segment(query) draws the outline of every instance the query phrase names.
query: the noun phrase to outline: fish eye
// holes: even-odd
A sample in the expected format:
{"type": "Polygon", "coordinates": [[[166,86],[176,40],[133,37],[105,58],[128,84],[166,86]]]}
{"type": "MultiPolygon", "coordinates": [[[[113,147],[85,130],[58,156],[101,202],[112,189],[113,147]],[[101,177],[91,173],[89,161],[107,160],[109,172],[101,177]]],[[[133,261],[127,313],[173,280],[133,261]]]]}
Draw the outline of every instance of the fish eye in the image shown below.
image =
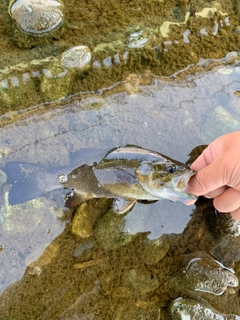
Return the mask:
{"type": "Polygon", "coordinates": [[[171,166],[167,168],[167,172],[172,173],[174,173],[176,171],[176,167],[175,166],[171,166]]]}

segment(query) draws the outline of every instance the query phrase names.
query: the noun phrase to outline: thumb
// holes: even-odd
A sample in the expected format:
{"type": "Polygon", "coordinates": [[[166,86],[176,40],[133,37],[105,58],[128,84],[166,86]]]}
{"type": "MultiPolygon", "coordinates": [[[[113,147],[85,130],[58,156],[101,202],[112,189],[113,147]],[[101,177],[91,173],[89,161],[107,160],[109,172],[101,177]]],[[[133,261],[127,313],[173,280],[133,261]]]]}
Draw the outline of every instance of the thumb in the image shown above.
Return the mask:
{"type": "Polygon", "coordinates": [[[196,173],[189,181],[186,188],[187,192],[188,192],[197,196],[204,195],[223,186],[227,184],[224,173],[224,170],[222,171],[219,170],[222,166],[221,160],[216,160],[196,173]]]}

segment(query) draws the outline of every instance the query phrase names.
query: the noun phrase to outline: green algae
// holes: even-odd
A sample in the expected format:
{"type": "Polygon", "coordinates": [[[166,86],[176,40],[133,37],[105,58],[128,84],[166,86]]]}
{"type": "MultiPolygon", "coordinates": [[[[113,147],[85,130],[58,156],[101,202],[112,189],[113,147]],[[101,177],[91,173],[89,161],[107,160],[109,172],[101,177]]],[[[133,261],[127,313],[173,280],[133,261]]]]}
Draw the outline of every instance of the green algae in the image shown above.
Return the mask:
{"type": "MultiPolygon", "coordinates": [[[[46,223],[39,221],[43,212],[30,203],[6,214],[3,221],[14,234],[14,224],[18,225],[20,231],[8,252],[5,243],[0,246],[0,256],[7,252],[0,267],[11,266],[7,272],[9,278],[14,270],[18,270],[23,258],[26,269],[20,280],[11,285],[1,294],[0,311],[2,319],[96,319],[100,320],[125,319],[167,319],[165,309],[168,302],[184,293],[172,280],[184,265],[182,255],[199,250],[210,251],[218,244],[208,225],[206,213],[201,207],[193,212],[191,220],[181,235],[164,235],[154,240],[147,239],[148,233],[133,234],[124,231],[124,217],[116,216],[108,209],[109,203],[93,201],[86,204],[90,217],[84,211],[71,216],[62,233],[48,246],[46,240],[50,233],[49,225],[54,227],[56,220],[46,223]],[[88,250],[81,250],[82,254],[76,254],[77,250],[85,246],[87,240],[91,244],[88,250]],[[36,250],[30,248],[32,238],[37,238],[38,244],[36,250]],[[31,215],[34,215],[35,225],[29,226],[31,215]]],[[[105,94],[124,92],[131,94],[138,92],[138,84],[151,84],[151,73],[160,76],[169,76],[202,58],[221,59],[228,51],[239,50],[239,34],[232,33],[239,23],[238,2],[221,2],[221,12],[227,12],[230,18],[230,26],[224,25],[216,36],[210,35],[216,19],[223,19],[220,12],[215,12],[211,18],[195,17],[193,12],[201,12],[207,4],[203,1],[126,1],[118,2],[109,0],[107,7],[104,1],[80,1],[77,7],[72,0],[66,2],[66,15],[68,22],[60,29],[45,37],[28,36],[17,30],[6,12],[7,0],[0,4],[2,22],[0,32],[3,53],[0,58],[2,74],[21,77],[24,72],[53,68],[61,68],[58,63],[61,53],[76,44],[86,44],[100,61],[119,52],[121,64],[98,69],[91,68],[82,74],[74,74],[69,83],[57,85],[65,95],[111,86],[117,81],[130,81],[105,94]],[[130,50],[128,59],[125,63],[122,55],[128,44],[130,34],[143,29],[150,39],[146,47],[130,50]],[[185,25],[171,25],[169,29],[169,39],[163,39],[156,30],[166,21],[181,23],[187,11],[191,13],[185,25]],[[182,35],[186,27],[190,30],[189,44],[184,43],[182,35]],[[207,37],[197,34],[204,26],[209,33],[207,37]],[[158,43],[160,49],[154,51],[148,46],[158,43]],[[165,40],[172,40],[172,45],[164,45],[165,40]]],[[[174,154],[183,155],[180,144],[173,142],[178,136],[171,126],[162,128],[158,123],[177,123],[181,128],[179,135],[186,137],[194,132],[193,142],[184,141],[188,146],[200,137],[212,139],[223,130],[232,130],[233,111],[237,112],[238,97],[234,97],[236,107],[230,112],[215,108],[211,116],[216,130],[210,124],[200,130],[196,123],[191,127],[192,116],[191,108],[186,109],[183,118],[175,109],[184,108],[185,92],[182,86],[177,93],[179,101],[174,90],[169,95],[171,100],[168,106],[166,96],[158,95],[154,106],[149,103],[146,113],[141,114],[145,102],[143,94],[135,103],[134,94],[127,106],[131,112],[125,118],[123,109],[118,109],[106,120],[106,114],[99,111],[106,102],[105,97],[89,92],[90,102],[76,102],[76,108],[66,107],[76,118],[69,115],[57,124],[41,125],[37,123],[38,115],[48,120],[56,111],[57,104],[35,109],[36,117],[29,121],[37,122],[27,135],[21,130],[6,131],[2,139],[2,149],[10,145],[12,152],[22,148],[21,158],[26,161],[40,162],[46,165],[63,165],[69,162],[69,150],[74,151],[83,147],[116,146],[125,134],[127,140],[134,138],[147,146],[150,144],[156,148],[174,146],[174,154]],[[154,114],[158,122],[152,129],[151,136],[141,129],[137,138],[126,132],[131,125],[145,127],[144,123],[147,113],[154,114]],[[121,114],[123,120],[116,129],[109,132],[104,129],[104,121],[113,122],[114,129],[118,125],[116,113],[121,114]],[[95,111],[89,115],[77,114],[80,108],[95,111]],[[221,121],[221,128],[215,125],[216,113],[221,121]],[[132,104],[140,105],[133,117],[132,104]],[[43,132],[39,142],[37,132],[43,132]],[[40,112],[51,108],[48,114],[40,112]],[[164,109],[159,103],[164,99],[164,109]],[[54,144],[53,137],[60,140],[54,144]],[[99,124],[100,131],[94,131],[99,124]],[[69,136],[64,134],[72,130],[69,136]],[[163,118],[156,116],[163,113],[163,118]],[[186,126],[183,121],[190,121],[186,126]],[[171,111],[164,112],[169,107],[171,111]]],[[[25,90],[14,87],[11,92],[1,104],[1,114],[10,111],[23,109],[51,99],[56,100],[60,93],[53,97],[56,86],[43,95],[44,78],[31,79],[25,90]]],[[[227,292],[221,297],[202,295],[218,310],[227,313],[239,313],[239,295],[227,292]]],[[[202,95],[201,89],[190,97],[199,108],[192,108],[197,115],[206,103],[206,113],[214,101],[200,103],[198,97],[202,95]]],[[[51,217],[55,213],[53,201],[40,200],[41,204],[47,208],[51,207],[51,217]]],[[[169,209],[163,224],[174,223],[169,209]]],[[[3,150],[2,162],[8,160],[8,152],[3,150]]],[[[235,261],[238,278],[240,273],[239,260],[235,261]]],[[[8,116],[16,120],[22,115],[13,113],[8,116]]],[[[215,77],[206,82],[208,86],[217,81],[215,77]]],[[[228,262],[231,267],[233,257],[229,252],[228,262]]],[[[218,81],[226,85],[226,80],[222,75],[218,81]]],[[[195,80],[190,78],[188,85],[194,87],[195,80]]],[[[206,68],[200,65],[199,69],[190,69],[189,73],[206,68]]],[[[212,63],[209,69],[217,65],[221,61],[212,63]]],[[[150,209],[152,215],[160,209],[150,209]]],[[[136,224],[145,223],[139,218],[136,224]]],[[[214,209],[210,208],[215,220],[214,209]]],[[[88,95],[78,95],[79,99],[88,95]]]]}
{"type": "MultiPolygon", "coordinates": [[[[46,102],[61,100],[76,94],[81,96],[80,92],[86,92],[108,87],[119,81],[125,81],[131,72],[139,75],[149,71],[157,76],[169,76],[191,64],[195,64],[202,58],[223,58],[227,52],[238,50],[239,34],[233,31],[238,27],[239,20],[238,3],[213,2],[208,5],[203,2],[195,1],[189,2],[167,1],[151,1],[150,5],[146,0],[141,0],[136,3],[125,0],[120,3],[111,0],[107,6],[102,2],[94,0],[81,2],[78,6],[74,5],[74,0],[65,3],[65,24],[57,30],[41,36],[35,36],[26,34],[17,29],[10,16],[6,14],[8,4],[5,0],[1,6],[2,32],[0,36],[3,51],[0,60],[0,67],[1,81],[8,81],[9,85],[7,89],[3,86],[0,91],[1,114],[11,110],[25,109],[46,102]],[[58,68],[62,68],[59,59],[59,54],[75,45],[87,45],[94,54],[94,59],[100,63],[101,68],[91,68],[85,73],[69,74],[65,77],[49,82],[42,74],[42,69],[52,69],[51,63],[47,63],[48,58],[58,60],[58,68]],[[140,32],[147,42],[141,46],[130,47],[130,36],[140,32]],[[22,75],[26,73],[39,72],[42,76],[37,79],[32,79],[26,84],[22,84],[22,75]],[[11,85],[12,77],[18,78],[19,85],[11,85]],[[189,33],[186,44],[183,34],[187,29],[189,33]],[[104,59],[109,59],[110,56],[110,66],[104,66],[104,59]],[[166,39],[172,42],[165,45],[166,39]],[[128,59],[123,57],[127,51],[128,59]],[[205,29],[205,35],[199,31],[205,29]],[[216,23],[218,23],[218,30],[216,31],[216,23]],[[223,20],[228,17],[227,21],[223,20]]],[[[142,40],[136,39],[135,42],[142,40]]]]}

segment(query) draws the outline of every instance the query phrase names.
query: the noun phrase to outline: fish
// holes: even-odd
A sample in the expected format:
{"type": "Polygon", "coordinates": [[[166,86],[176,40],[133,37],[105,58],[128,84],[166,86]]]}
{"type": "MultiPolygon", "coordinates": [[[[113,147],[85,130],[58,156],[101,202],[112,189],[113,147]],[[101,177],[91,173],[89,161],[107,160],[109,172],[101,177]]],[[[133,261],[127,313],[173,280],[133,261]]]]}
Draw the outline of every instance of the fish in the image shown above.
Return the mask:
{"type": "Polygon", "coordinates": [[[131,145],[126,145],[128,146],[115,148],[109,151],[102,159],[99,163],[94,163],[91,165],[83,164],[67,173],[66,168],[62,169],[48,170],[44,167],[33,164],[18,162],[8,162],[5,167],[8,180],[11,184],[11,188],[9,192],[8,199],[10,205],[15,205],[32,199],[44,195],[48,192],[56,189],[63,188],[72,190],[65,196],[65,206],[69,208],[73,208],[84,202],[94,198],[108,198],[113,199],[113,210],[117,213],[124,213],[132,208],[137,201],[157,201],[161,199],[167,199],[171,201],[179,201],[183,202],[192,199],[197,199],[197,197],[186,192],[186,185],[191,176],[195,174],[189,167],[182,163],[154,151],[131,145]]]}

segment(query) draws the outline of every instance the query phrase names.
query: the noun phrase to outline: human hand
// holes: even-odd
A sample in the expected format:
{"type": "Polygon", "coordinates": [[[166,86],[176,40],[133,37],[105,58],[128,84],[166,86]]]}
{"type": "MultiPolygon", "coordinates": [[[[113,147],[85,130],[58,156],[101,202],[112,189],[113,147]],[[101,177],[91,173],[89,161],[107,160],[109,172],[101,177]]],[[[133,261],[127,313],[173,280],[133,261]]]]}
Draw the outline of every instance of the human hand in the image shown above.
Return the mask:
{"type": "Polygon", "coordinates": [[[189,193],[199,196],[202,195],[208,198],[214,198],[213,203],[216,209],[221,212],[230,212],[233,218],[240,221],[240,131],[239,131],[221,136],[212,142],[192,164],[190,169],[197,171],[196,175],[191,178],[186,188],[189,193]]]}

